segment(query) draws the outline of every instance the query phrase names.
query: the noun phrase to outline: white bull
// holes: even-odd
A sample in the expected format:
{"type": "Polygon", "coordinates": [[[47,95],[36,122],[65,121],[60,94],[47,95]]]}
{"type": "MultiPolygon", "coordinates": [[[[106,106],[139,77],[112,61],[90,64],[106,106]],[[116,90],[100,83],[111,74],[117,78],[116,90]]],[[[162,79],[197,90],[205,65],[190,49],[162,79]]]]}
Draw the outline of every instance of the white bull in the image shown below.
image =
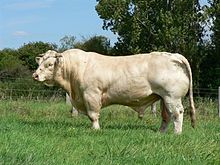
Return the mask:
{"type": "Polygon", "coordinates": [[[189,98],[191,109],[190,113],[192,126],[195,127],[195,111],[193,99],[192,80],[192,75],[190,66],[186,58],[183,55],[164,52],[154,52],[147,54],[141,54],[129,56],[118,56],[116,57],[106,56],[91,52],[87,52],[77,49],[71,49],[62,53],[58,53],[54,51],[48,51],[40,57],[35,58],[39,65],[39,67],[33,75],[34,80],[42,82],[48,86],[59,85],[68,93],[71,98],[72,105],[79,111],[87,115],[92,122],[93,129],[99,129],[99,114],[101,108],[113,104],[119,104],[128,106],[137,111],[140,117],[144,116],[144,111],[148,106],[161,99],[162,119],[161,127],[160,128],[161,132],[165,132],[171,117],[174,121],[174,132],[178,134],[182,132],[183,115],[184,109],[182,103],[181,98],[186,95],[189,89],[189,98]]]}

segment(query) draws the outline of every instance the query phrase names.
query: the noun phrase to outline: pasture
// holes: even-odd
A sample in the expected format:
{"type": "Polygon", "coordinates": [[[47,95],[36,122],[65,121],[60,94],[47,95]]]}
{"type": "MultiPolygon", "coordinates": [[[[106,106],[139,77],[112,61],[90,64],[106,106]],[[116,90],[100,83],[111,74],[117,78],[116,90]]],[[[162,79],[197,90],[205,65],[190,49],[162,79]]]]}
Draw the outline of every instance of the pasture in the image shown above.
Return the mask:
{"type": "Polygon", "coordinates": [[[90,129],[91,123],[87,117],[82,115],[78,117],[72,118],[69,111],[71,107],[66,105],[64,101],[28,101],[20,100],[16,101],[8,100],[0,100],[0,164],[32,164],[36,165],[51,164],[85,164],[87,165],[116,164],[120,165],[133,164],[180,164],[197,164],[201,165],[208,164],[220,164],[220,120],[217,116],[217,101],[203,100],[196,100],[195,104],[197,109],[197,124],[196,129],[191,128],[189,117],[185,112],[183,130],[181,135],[173,135],[173,126],[171,123],[167,134],[162,134],[158,132],[161,120],[159,112],[156,117],[150,113],[150,109],[148,109],[143,120],[139,120],[136,113],[125,107],[116,105],[103,109],[101,113],[100,125],[102,129],[98,131],[90,129]]]}

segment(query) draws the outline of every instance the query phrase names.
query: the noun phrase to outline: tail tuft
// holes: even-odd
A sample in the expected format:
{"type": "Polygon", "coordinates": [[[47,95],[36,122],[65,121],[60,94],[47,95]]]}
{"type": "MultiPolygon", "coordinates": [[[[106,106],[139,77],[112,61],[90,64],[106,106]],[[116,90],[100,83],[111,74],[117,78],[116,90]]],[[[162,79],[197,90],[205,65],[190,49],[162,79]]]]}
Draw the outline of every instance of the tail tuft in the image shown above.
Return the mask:
{"type": "Polygon", "coordinates": [[[196,111],[195,109],[193,97],[193,86],[192,77],[192,73],[190,65],[188,61],[185,57],[182,56],[182,60],[186,66],[186,67],[188,71],[189,81],[190,81],[189,84],[189,99],[191,111],[190,109],[191,126],[194,128],[195,128],[196,117],[195,112],[196,114],[195,110],[196,111]]]}
{"type": "Polygon", "coordinates": [[[195,112],[194,114],[191,110],[190,115],[191,121],[191,125],[194,129],[196,124],[195,112]]]}

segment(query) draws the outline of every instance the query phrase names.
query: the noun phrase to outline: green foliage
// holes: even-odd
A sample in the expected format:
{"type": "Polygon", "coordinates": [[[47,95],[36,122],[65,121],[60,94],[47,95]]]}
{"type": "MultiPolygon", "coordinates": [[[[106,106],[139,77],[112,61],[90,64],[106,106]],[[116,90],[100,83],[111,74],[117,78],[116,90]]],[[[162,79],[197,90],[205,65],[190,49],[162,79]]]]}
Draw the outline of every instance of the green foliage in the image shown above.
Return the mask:
{"type": "Polygon", "coordinates": [[[111,47],[110,46],[110,42],[106,37],[102,36],[93,36],[88,39],[84,38],[83,41],[75,43],[74,46],[76,48],[83,49],[81,50],[87,51],[96,52],[98,53],[107,55],[110,54],[111,47]]]}
{"type": "Polygon", "coordinates": [[[212,42],[214,46],[212,53],[213,53],[212,58],[212,68],[214,68],[214,75],[212,75],[212,77],[216,77],[215,85],[216,89],[219,85],[220,83],[220,1],[214,0],[212,5],[211,8],[213,8],[213,14],[214,18],[213,25],[214,23],[213,30],[212,42]]]}
{"type": "Polygon", "coordinates": [[[34,70],[36,69],[38,65],[35,61],[35,57],[39,55],[40,54],[44,53],[48,50],[54,50],[56,49],[56,45],[51,44],[42,42],[41,41],[39,42],[35,42],[26,44],[20,48],[18,49],[19,55],[19,59],[21,59],[24,63],[30,70],[34,70]]]}
{"type": "Polygon", "coordinates": [[[118,51],[124,52],[123,54],[127,53],[131,53],[131,54],[143,52],[148,52],[156,50],[164,50],[172,52],[181,52],[186,51],[186,46],[193,45],[197,44],[199,37],[199,22],[197,22],[197,1],[185,1],[181,0],[169,1],[157,1],[153,0],[147,1],[125,0],[126,1],[104,0],[98,0],[98,5],[97,3],[96,9],[101,19],[103,19],[103,29],[109,29],[119,35],[118,41],[115,47],[118,51]]]}
{"type": "Polygon", "coordinates": [[[61,45],[59,49],[60,52],[62,52],[66,50],[74,48],[75,39],[77,39],[73,36],[66,36],[68,35],[64,36],[64,37],[60,39],[60,43],[61,45]]]}
{"type": "MultiPolygon", "coordinates": [[[[197,116],[198,122],[196,129],[192,129],[190,125],[189,116],[185,116],[183,135],[174,135],[171,124],[167,134],[162,134],[158,132],[160,121],[160,117],[154,117],[149,111],[141,122],[137,118],[137,114],[126,107],[118,106],[112,106],[104,109],[101,115],[101,123],[102,129],[98,131],[90,129],[90,122],[88,118],[84,116],[80,116],[73,119],[70,116],[69,110],[71,107],[62,102],[58,102],[34,101],[30,102],[24,101],[0,101],[0,164],[84,164],[88,165],[123,164],[131,165],[138,164],[205,164],[220,164],[219,148],[220,142],[219,129],[220,131],[219,119],[213,116],[216,110],[216,102],[208,102],[204,101],[195,103],[198,105],[203,105],[202,107],[207,113],[197,116]]],[[[201,112],[199,108],[198,112],[201,112]]]]}
{"type": "Polygon", "coordinates": [[[22,75],[24,76],[28,74],[30,74],[29,73],[28,69],[24,66],[22,61],[20,60],[18,56],[18,52],[17,50],[7,49],[2,49],[4,50],[0,51],[0,77],[8,78],[12,78],[19,77],[22,75]]]}
{"type": "Polygon", "coordinates": [[[204,88],[218,89],[220,82],[220,58],[219,54],[216,54],[216,50],[214,49],[212,45],[208,45],[205,52],[204,52],[206,55],[202,62],[200,66],[201,68],[200,86],[204,88]]]}
{"type": "Polygon", "coordinates": [[[78,42],[76,41],[76,37],[72,36],[64,36],[60,41],[60,45],[59,51],[62,52],[68,49],[76,48],[81,49],[85,51],[97,52],[98,53],[109,55],[111,52],[111,48],[109,39],[104,36],[98,36],[96,35],[89,38],[82,37],[82,40],[78,42]]]}
{"type": "Polygon", "coordinates": [[[209,2],[210,6],[205,6],[204,14],[206,17],[206,21],[208,25],[209,23],[210,28],[209,29],[209,33],[211,33],[211,42],[207,44],[204,44],[203,46],[205,57],[202,62],[200,66],[201,68],[201,72],[200,83],[202,87],[207,88],[213,88],[217,89],[219,87],[220,81],[220,2],[217,0],[210,0],[209,2]]]}

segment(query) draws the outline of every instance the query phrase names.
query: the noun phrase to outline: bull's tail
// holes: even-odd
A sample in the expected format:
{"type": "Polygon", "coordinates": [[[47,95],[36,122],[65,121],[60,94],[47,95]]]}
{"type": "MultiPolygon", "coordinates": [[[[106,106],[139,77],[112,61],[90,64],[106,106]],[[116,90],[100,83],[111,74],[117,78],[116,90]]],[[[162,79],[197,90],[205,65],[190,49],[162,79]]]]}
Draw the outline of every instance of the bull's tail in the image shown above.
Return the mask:
{"type": "Polygon", "coordinates": [[[186,66],[188,72],[189,78],[189,82],[190,80],[189,85],[189,99],[191,111],[190,112],[191,124],[194,129],[195,127],[195,123],[196,119],[195,114],[195,109],[193,97],[193,86],[192,77],[192,73],[190,65],[188,61],[184,56],[182,59],[182,60],[186,66]]]}

